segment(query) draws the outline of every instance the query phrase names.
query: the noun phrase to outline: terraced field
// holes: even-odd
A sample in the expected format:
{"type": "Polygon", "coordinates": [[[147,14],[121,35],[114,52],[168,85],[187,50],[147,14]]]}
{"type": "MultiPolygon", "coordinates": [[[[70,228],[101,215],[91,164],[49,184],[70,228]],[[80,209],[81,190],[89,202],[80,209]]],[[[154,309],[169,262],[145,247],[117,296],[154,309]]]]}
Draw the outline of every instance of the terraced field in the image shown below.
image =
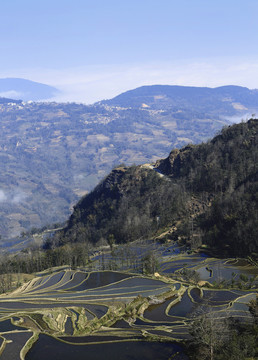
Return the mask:
{"type": "MultiPolygon", "coordinates": [[[[174,359],[187,359],[179,345],[182,340],[190,339],[189,326],[191,320],[206,312],[207,316],[220,317],[232,316],[241,319],[246,319],[250,316],[248,310],[248,302],[256,296],[257,268],[249,263],[234,259],[221,260],[209,258],[198,254],[190,254],[180,251],[172,253],[162,245],[149,243],[136,249],[140,259],[149,247],[156,254],[160,264],[160,272],[150,276],[145,276],[133,271],[130,267],[125,271],[98,270],[99,266],[98,254],[92,258],[91,268],[72,270],[68,267],[36,274],[35,278],[10,294],[0,295],[0,357],[7,360],[24,359],[28,360],[55,359],[82,359],[87,352],[87,359],[101,359],[104,353],[106,359],[147,359],[167,359],[174,355],[174,359]],[[218,280],[225,275],[225,280],[229,281],[229,271],[235,282],[242,272],[251,276],[249,289],[226,288],[213,288],[208,284],[218,280]],[[195,270],[203,281],[195,282],[183,278],[187,271],[195,270]]],[[[106,261],[110,261],[112,254],[106,253],[106,261]]]]}

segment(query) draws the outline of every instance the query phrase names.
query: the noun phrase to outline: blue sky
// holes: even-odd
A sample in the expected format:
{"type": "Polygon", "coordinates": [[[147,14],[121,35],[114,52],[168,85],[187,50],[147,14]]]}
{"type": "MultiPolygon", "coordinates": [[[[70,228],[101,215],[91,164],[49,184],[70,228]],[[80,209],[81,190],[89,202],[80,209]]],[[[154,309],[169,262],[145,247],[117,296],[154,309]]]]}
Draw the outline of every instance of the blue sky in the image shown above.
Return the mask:
{"type": "Polygon", "coordinates": [[[142,85],[159,84],[202,86],[217,86],[231,84],[246,86],[250,88],[258,88],[258,47],[256,19],[258,12],[258,0],[252,0],[124,0],[1,0],[0,25],[0,77],[21,77],[53,85],[64,91],[58,100],[90,103],[105,98],[110,98],[122,92],[142,85]]]}

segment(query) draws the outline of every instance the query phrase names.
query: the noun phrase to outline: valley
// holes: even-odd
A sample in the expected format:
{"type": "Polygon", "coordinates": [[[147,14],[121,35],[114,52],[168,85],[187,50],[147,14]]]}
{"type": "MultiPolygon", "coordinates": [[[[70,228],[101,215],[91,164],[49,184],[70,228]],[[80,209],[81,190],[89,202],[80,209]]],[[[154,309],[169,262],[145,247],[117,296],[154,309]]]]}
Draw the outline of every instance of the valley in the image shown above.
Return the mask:
{"type": "Polygon", "coordinates": [[[80,359],[86,355],[88,359],[101,359],[105,350],[106,359],[173,359],[177,360],[214,359],[255,359],[257,334],[257,283],[258,279],[257,250],[257,119],[223,127],[212,139],[196,144],[200,139],[223,124],[222,120],[197,121],[195,116],[185,127],[181,111],[168,109],[167,97],[138,95],[134,107],[145,101],[140,108],[126,107],[124,96],[113,99],[115,105],[104,103],[89,106],[74,104],[3,102],[1,107],[3,136],[1,147],[2,164],[0,200],[2,232],[0,262],[0,356],[4,359],[38,360],[49,359],[80,359]],[[171,139],[182,148],[169,147],[169,156],[159,158],[171,139]],[[112,162],[122,156],[129,164],[120,163],[106,174],[112,162]],[[8,238],[5,234],[18,228],[23,230],[20,236],[8,238]],[[30,228],[31,224],[41,224],[41,219],[53,223],[40,228],[30,228]],[[79,201],[67,212],[67,206],[80,197],[79,201]],[[163,111],[158,110],[156,100],[162,100],[163,111]],[[99,177],[103,178],[92,191],[91,187],[99,177]],[[62,225],[58,221],[60,212],[66,221],[62,225]],[[199,127],[202,122],[205,130],[199,135],[199,127]],[[160,116],[170,116],[162,124],[160,116]],[[132,164],[135,156],[140,165],[132,164]],[[16,124],[14,136],[12,120],[16,124]]]}
{"type": "Polygon", "coordinates": [[[71,213],[73,207],[80,198],[94,188],[102,178],[108,174],[113,167],[123,163],[128,166],[134,164],[152,163],[166,156],[172,148],[179,148],[187,144],[196,144],[211,138],[225,125],[230,124],[230,119],[246,119],[247,114],[256,113],[257,91],[235,86],[227,86],[215,89],[171,86],[146,86],[124,93],[113,99],[103,101],[90,105],[72,103],[34,102],[0,98],[0,232],[3,239],[18,236],[22,233],[51,224],[64,222],[71,213]]]}
{"type": "Polygon", "coordinates": [[[258,360],[258,57],[256,19],[258,11],[258,0],[235,1],[174,0],[154,1],[103,1],[26,0],[1,2],[0,113],[0,360],[258,360]]]}

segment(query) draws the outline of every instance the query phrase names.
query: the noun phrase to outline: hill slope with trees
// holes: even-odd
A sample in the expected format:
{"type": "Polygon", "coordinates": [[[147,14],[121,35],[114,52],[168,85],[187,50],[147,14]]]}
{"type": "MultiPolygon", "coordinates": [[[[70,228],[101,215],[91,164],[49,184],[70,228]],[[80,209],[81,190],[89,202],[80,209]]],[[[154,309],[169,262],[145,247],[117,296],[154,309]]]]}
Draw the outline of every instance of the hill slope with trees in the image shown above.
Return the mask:
{"type": "Polygon", "coordinates": [[[97,243],[101,240],[123,242],[155,236],[164,230],[173,229],[170,233],[171,238],[184,242],[193,248],[205,244],[215,251],[232,256],[237,255],[250,255],[258,252],[257,233],[258,229],[257,208],[258,187],[257,160],[258,153],[257,142],[257,133],[258,119],[252,119],[247,122],[225,127],[218,135],[208,142],[197,145],[189,145],[182,148],[172,150],[168,158],[156,162],[154,169],[149,166],[120,167],[115,169],[88,195],[82,198],[75,207],[67,227],[58,235],[55,241],[60,244],[68,242],[86,242],[97,243]]]}
{"type": "Polygon", "coordinates": [[[172,148],[179,148],[189,143],[196,144],[211,138],[226,124],[230,124],[229,117],[246,118],[247,113],[255,113],[258,102],[257,90],[250,90],[242,87],[228,86],[214,89],[165,86],[146,86],[125,93],[113,99],[90,105],[67,103],[28,103],[16,100],[0,98],[0,216],[0,234],[3,239],[18,235],[23,232],[49,224],[64,221],[71,213],[72,206],[85,194],[93,189],[103,177],[109,173],[114,166],[121,163],[129,165],[155,161],[166,156],[172,148]]]}

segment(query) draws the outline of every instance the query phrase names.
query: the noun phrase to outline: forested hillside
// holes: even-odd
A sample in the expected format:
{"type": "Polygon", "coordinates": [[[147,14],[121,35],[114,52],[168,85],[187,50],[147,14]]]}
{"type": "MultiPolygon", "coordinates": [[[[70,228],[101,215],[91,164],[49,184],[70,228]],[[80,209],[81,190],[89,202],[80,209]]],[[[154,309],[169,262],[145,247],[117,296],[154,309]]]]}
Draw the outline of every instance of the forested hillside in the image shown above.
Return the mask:
{"type": "Polygon", "coordinates": [[[155,161],[166,156],[172,148],[179,148],[187,144],[197,144],[214,136],[225,124],[230,124],[229,117],[246,118],[246,113],[255,113],[258,102],[258,91],[235,86],[228,86],[215,89],[173,86],[146,86],[125,93],[113,99],[90,105],[70,103],[34,103],[0,98],[0,234],[3,239],[19,234],[25,231],[51,223],[62,222],[70,215],[72,206],[85,194],[93,189],[111,170],[115,166],[122,163],[129,165],[155,161]]]}
{"type": "Polygon", "coordinates": [[[69,103],[27,103],[20,101],[0,98],[0,234],[3,238],[17,235],[34,227],[39,227],[51,223],[63,221],[69,216],[72,205],[76,203],[82,195],[93,189],[102,178],[116,165],[124,162],[128,165],[135,163],[152,162],[166,155],[172,147],[181,146],[187,143],[197,143],[214,135],[227,121],[207,112],[203,113],[195,112],[194,107],[183,112],[178,112],[178,107],[174,105],[164,112],[162,100],[156,100],[155,109],[151,106],[147,108],[135,106],[121,107],[103,104],[88,105],[69,103]]]}
{"type": "Polygon", "coordinates": [[[258,220],[257,216],[258,184],[257,161],[258,157],[257,138],[257,120],[253,119],[245,123],[238,124],[222,130],[220,134],[208,143],[172,151],[167,159],[158,163],[158,169],[174,179],[183,181],[188,192],[196,194],[211,194],[213,200],[211,205],[199,220],[199,224],[204,233],[204,241],[212,246],[229,247],[231,254],[257,252],[258,244],[257,240],[258,220]]]}
{"type": "Polygon", "coordinates": [[[68,242],[91,242],[95,243],[105,240],[109,242],[125,242],[141,238],[156,236],[164,230],[170,229],[170,237],[184,242],[193,247],[197,247],[206,243],[210,248],[219,250],[221,254],[242,255],[258,253],[257,233],[258,229],[257,209],[258,181],[256,161],[258,156],[257,141],[257,119],[252,119],[246,122],[224,128],[215,138],[199,145],[189,145],[179,150],[174,148],[167,159],[156,162],[154,169],[149,166],[120,167],[115,169],[88,195],[82,198],[75,207],[66,229],[58,235],[55,241],[61,244],[68,242]]]}

